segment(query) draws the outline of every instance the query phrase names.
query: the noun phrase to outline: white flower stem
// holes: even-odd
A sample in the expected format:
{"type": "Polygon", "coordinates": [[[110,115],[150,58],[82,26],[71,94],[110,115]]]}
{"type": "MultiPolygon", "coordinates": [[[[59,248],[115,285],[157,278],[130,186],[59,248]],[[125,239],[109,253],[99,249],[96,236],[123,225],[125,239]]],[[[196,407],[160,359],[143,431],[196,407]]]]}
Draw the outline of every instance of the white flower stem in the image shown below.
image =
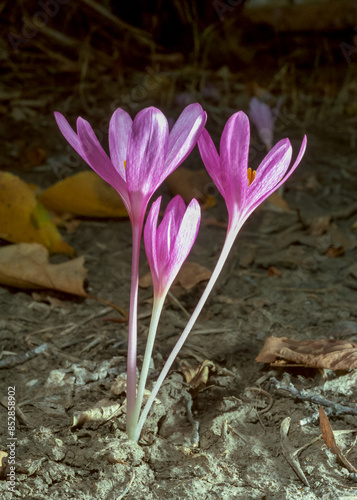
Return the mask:
{"type": "Polygon", "coordinates": [[[150,326],[146,346],[137,394],[134,412],[132,416],[131,425],[128,432],[129,438],[138,441],[140,434],[137,434],[137,425],[143,399],[152,353],[158,325],[165,299],[167,294],[165,293],[159,297],[154,296],[154,299],[150,326]]]}
{"type": "Polygon", "coordinates": [[[221,253],[214,270],[208,283],[192,315],[180,337],[170,354],[162,370],[140,417],[136,430],[135,440],[139,439],[145,421],[157,394],[178,353],[186,340],[194,325],[222,269],[231,249],[239,230],[243,223],[243,221],[236,227],[228,231],[221,253]]]}
{"type": "Polygon", "coordinates": [[[130,303],[128,337],[127,364],[127,415],[126,428],[128,433],[131,426],[136,398],[136,374],[137,352],[137,318],[138,296],[139,264],[141,235],[142,231],[142,224],[136,224],[132,223],[132,257],[131,280],[130,303]]]}

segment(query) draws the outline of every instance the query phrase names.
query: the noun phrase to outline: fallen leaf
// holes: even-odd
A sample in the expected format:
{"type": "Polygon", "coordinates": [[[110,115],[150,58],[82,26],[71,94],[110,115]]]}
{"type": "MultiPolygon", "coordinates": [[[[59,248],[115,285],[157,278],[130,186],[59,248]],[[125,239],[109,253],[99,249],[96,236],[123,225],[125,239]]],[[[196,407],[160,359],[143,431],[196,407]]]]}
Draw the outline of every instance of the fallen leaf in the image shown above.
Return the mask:
{"type": "Polygon", "coordinates": [[[12,243],[30,243],[34,242],[42,244],[52,253],[62,253],[73,255],[75,250],[67,244],[62,238],[56,227],[51,221],[48,213],[44,206],[37,201],[33,189],[18,177],[7,172],[0,172],[0,237],[12,243]]]}
{"type": "Polygon", "coordinates": [[[311,222],[310,225],[310,234],[314,236],[320,236],[325,233],[329,227],[331,219],[331,215],[326,215],[324,216],[314,217],[311,222]]]}
{"type": "Polygon", "coordinates": [[[299,478],[306,486],[310,486],[308,481],[300,465],[298,458],[298,452],[291,443],[288,437],[289,429],[290,429],[291,417],[286,417],[282,422],[280,428],[281,447],[284,455],[289,464],[293,469],[299,478]]]}
{"type": "Polygon", "coordinates": [[[334,434],[325,411],[323,407],[319,407],[319,417],[322,436],[324,441],[328,447],[331,451],[333,453],[337,456],[340,462],[350,473],[357,473],[357,469],[352,465],[342,453],[335,440],[334,434]]]}
{"type": "Polygon", "coordinates": [[[117,377],[116,377],[111,385],[110,390],[113,394],[117,395],[121,395],[125,393],[126,393],[126,383],[127,385],[126,378],[126,374],[122,374],[117,377]]]}
{"type": "Polygon", "coordinates": [[[289,211],[291,210],[288,204],[277,191],[276,191],[268,197],[267,202],[275,208],[276,208],[282,211],[289,211]]]}
{"type": "Polygon", "coordinates": [[[46,160],[47,156],[47,152],[43,148],[36,146],[35,147],[31,147],[25,150],[25,155],[31,166],[39,166],[44,164],[46,160]]]}
{"type": "Polygon", "coordinates": [[[185,360],[180,361],[180,368],[184,376],[186,383],[190,385],[190,390],[193,398],[197,396],[198,392],[204,388],[207,384],[210,372],[211,371],[215,371],[216,367],[212,361],[205,359],[199,367],[193,367],[185,360]]]}
{"type": "Polygon", "coordinates": [[[347,370],[357,368],[357,343],[333,339],[327,339],[303,341],[299,341],[284,337],[279,338],[271,336],[267,338],[263,347],[256,359],[257,362],[269,363],[273,366],[293,366],[297,365],[306,367],[330,369],[335,370],[347,370]]]}
{"type": "Polygon", "coordinates": [[[269,266],[268,269],[268,276],[271,277],[275,277],[275,276],[279,277],[283,274],[282,273],[280,270],[273,266],[269,266]]]}
{"type": "Polygon", "coordinates": [[[212,272],[207,268],[196,263],[186,261],[181,268],[174,282],[174,285],[180,285],[185,291],[189,291],[202,281],[206,281],[210,279],[212,272]]]}
{"type": "Polygon", "coordinates": [[[215,195],[215,189],[212,181],[205,169],[196,170],[192,170],[182,167],[174,171],[166,180],[169,191],[172,196],[179,195],[183,198],[187,205],[194,197],[206,208],[214,206],[215,202],[214,193],[215,195]]]}
{"type": "Polygon", "coordinates": [[[72,427],[83,426],[86,422],[90,422],[94,421],[100,424],[105,422],[118,415],[123,405],[112,401],[106,398],[104,398],[96,403],[94,407],[88,410],[74,413],[73,418],[72,427]]]}
{"type": "Polygon", "coordinates": [[[345,254],[345,250],[343,246],[339,246],[337,247],[331,246],[327,251],[326,253],[327,257],[332,258],[334,258],[342,256],[345,254]]]}
{"type": "Polygon", "coordinates": [[[87,274],[87,270],[83,267],[84,261],[84,257],[80,257],[60,264],[51,264],[48,260],[48,252],[46,248],[39,244],[35,243],[21,243],[23,244],[10,245],[0,248],[0,284],[23,289],[50,289],[86,297],[87,295],[83,288],[83,282],[87,274]]]}
{"type": "MultiPolygon", "coordinates": [[[[173,287],[178,286],[182,287],[185,291],[189,291],[193,288],[199,283],[210,279],[212,272],[208,269],[198,264],[186,261],[181,268],[178,274],[173,283],[173,287]]],[[[152,278],[150,272],[140,278],[139,283],[140,288],[147,288],[152,285],[152,278]]]]}
{"type": "Polygon", "coordinates": [[[52,186],[37,197],[49,210],[60,213],[70,213],[77,216],[96,217],[127,217],[128,215],[124,205],[119,195],[115,190],[93,171],[85,171],[65,179],[52,186]]]}

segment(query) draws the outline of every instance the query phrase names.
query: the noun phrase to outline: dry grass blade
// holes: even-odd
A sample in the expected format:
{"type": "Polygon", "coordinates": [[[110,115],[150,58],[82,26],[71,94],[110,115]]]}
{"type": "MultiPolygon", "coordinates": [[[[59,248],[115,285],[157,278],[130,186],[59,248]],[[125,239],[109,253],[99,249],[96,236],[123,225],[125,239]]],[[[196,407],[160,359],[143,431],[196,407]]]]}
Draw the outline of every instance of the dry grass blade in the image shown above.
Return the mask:
{"type": "Polygon", "coordinates": [[[325,411],[323,407],[319,407],[319,415],[321,431],[324,441],[328,447],[338,458],[341,464],[351,473],[357,473],[357,469],[352,465],[342,453],[335,440],[334,434],[325,411]]]}
{"type": "Polygon", "coordinates": [[[288,435],[291,419],[290,417],[287,417],[282,421],[280,430],[281,446],[284,455],[289,464],[293,469],[299,478],[306,486],[310,486],[308,481],[304,473],[301,468],[300,464],[296,456],[296,451],[290,442],[288,435]]]}

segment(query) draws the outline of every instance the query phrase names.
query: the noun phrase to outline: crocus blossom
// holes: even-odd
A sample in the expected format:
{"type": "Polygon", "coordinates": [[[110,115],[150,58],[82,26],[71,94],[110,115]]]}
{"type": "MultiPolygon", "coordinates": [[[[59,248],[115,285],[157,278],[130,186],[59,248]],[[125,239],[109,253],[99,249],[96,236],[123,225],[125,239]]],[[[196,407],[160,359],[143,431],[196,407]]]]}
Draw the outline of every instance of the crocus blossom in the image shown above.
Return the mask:
{"type": "Polygon", "coordinates": [[[167,207],[163,219],[158,228],[157,225],[161,201],[161,197],[153,203],[147,219],[144,231],[144,239],[147,258],[150,266],[153,282],[154,296],[161,296],[166,294],[182,265],[188,255],[197,236],[200,222],[200,206],[196,199],[192,200],[186,209],[185,204],[181,196],[175,196],[170,202],[167,207]]]}
{"type": "Polygon", "coordinates": [[[229,218],[226,238],[219,257],[210,279],[199,301],[186,326],[170,354],[158,378],[147,402],[141,414],[137,427],[137,434],[141,432],[142,427],[158,392],[176,357],[191,331],[222,269],[240,229],[254,209],[285,182],[299,164],[306,149],[306,137],[302,140],[302,145],[293,166],[288,170],[292,154],[292,149],[289,139],[284,139],[277,143],[264,159],[256,172],[248,168],[248,159],[250,136],[249,120],[243,112],[238,112],[229,119],[225,127],[221,138],[219,155],[208,132],[204,130],[198,141],[199,149],[204,163],[212,179],[225,200],[227,206],[229,218]]]}
{"type": "Polygon", "coordinates": [[[274,126],[275,118],[273,115],[272,110],[268,104],[253,97],[250,102],[250,105],[248,113],[256,128],[258,133],[262,140],[268,151],[272,148],[274,126]]]}
{"type": "Polygon", "coordinates": [[[167,120],[163,113],[155,107],[146,108],[139,112],[133,121],[126,111],[119,108],[112,115],[109,126],[109,139],[110,159],[99,142],[90,124],[80,116],[77,120],[77,132],[76,134],[62,114],[56,112],[55,117],[60,130],[69,143],[88,164],[94,170],[120,194],[133,224],[143,220],[149,199],[169,174],[179,166],[189,154],[195,145],[204,127],[206,119],[206,114],[198,103],[186,107],[178,119],[170,133],[167,120]]]}
{"type": "Polygon", "coordinates": [[[288,171],[292,155],[292,148],[289,139],[283,139],[277,143],[265,157],[255,172],[248,168],[248,160],[250,137],[250,129],[248,117],[241,111],[231,116],[227,122],[221,137],[219,155],[208,132],[204,130],[199,139],[198,144],[201,156],[208,172],[226,202],[229,218],[228,232],[233,228],[239,229],[253,211],[259,205],[286,181],[298,166],[306,149],[306,136],[304,136],[301,147],[293,166],[288,171]]]}
{"type": "Polygon", "coordinates": [[[154,298],[152,314],[140,378],[135,407],[127,429],[129,437],[137,441],[140,435],[141,429],[138,425],[138,420],[141,408],[155,338],[159,320],[167,293],[189,253],[197,236],[200,222],[201,213],[199,204],[196,199],[192,200],[186,209],[185,203],[179,195],[171,200],[166,209],[163,219],[157,228],[161,197],[152,204],[146,223],[144,233],[144,239],[147,258],[150,266],[153,282],[154,298]]]}
{"type": "Polygon", "coordinates": [[[109,141],[110,159],[101,146],[90,124],[80,116],[77,120],[77,134],[62,115],[56,111],[55,117],[60,130],[69,143],[94,171],[113,187],[120,195],[127,209],[132,225],[132,240],[133,244],[132,259],[127,366],[127,429],[132,419],[136,397],[137,319],[138,281],[140,245],[143,222],[149,199],[169,174],[184,161],[194,147],[206,121],[206,114],[199,104],[192,104],[184,109],[170,133],[167,119],[161,111],[154,107],[145,108],[137,114],[133,121],[127,112],[119,108],[112,115],[109,126],[109,141]]]}

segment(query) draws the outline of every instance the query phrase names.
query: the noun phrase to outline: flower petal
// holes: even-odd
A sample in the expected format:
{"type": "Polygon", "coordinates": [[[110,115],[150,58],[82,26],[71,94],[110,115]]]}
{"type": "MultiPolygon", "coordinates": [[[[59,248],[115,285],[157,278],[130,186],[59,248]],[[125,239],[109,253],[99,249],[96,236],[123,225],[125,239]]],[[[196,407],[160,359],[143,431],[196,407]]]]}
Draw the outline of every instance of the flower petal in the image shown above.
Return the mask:
{"type": "Polygon", "coordinates": [[[152,205],[149,212],[146,222],[144,230],[144,239],[145,249],[151,272],[153,281],[154,289],[156,292],[159,282],[159,272],[157,254],[157,225],[161,202],[162,197],[160,196],[152,205]]]}
{"type": "Polygon", "coordinates": [[[247,174],[250,136],[250,129],[248,117],[241,110],[230,117],[225,126],[222,135],[220,145],[220,154],[222,169],[221,178],[222,185],[225,191],[225,199],[228,207],[234,200],[238,209],[241,209],[245,202],[247,187],[247,174]]]}
{"type": "Polygon", "coordinates": [[[253,97],[250,102],[249,115],[255,126],[263,142],[266,146],[269,151],[272,147],[274,124],[274,119],[272,111],[269,105],[259,100],[255,97],[253,97]]]}
{"type": "Polygon", "coordinates": [[[92,128],[88,122],[82,118],[78,118],[77,123],[78,136],[82,150],[85,156],[84,157],[93,170],[114,188],[120,195],[130,215],[130,204],[125,181],[120,176],[100,144],[92,128]]]}
{"type": "Polygon", "coordinates": [[[165,176],[169,175],[171,172],[185,160],[192,150],[201,134],[206,122],[207,116],[199,104],[195,103],[186,107],[181,114],[170,132],[168,146],[168,152],[165,165],[165,176]]]}
{"type": "Polygon", "coordinates": [[[84,154],[80,141],[77,135],[69,124],[68,122],[62,114],[58,112],[54,112],[55,119],[60,130],[63,135],[68,142],[79,155],[86,161],[87,161],[84,154]]]}
{"type": "Polygon", "coordinates": [[[153,107],[149,107],[139,112],[136,116],[133,123],[132,130],[129,140],[127,152],[127,163],[126,176],[128,191],[131,193],[140,193],[149,199],[153,193],[165,178],[163,175],[169,133],[167,120],[161,111],[153,107]]]}
{"type": "Polygon", "coordinates": [[[222,196],[225,197],[225,191],[221,181],[221,173],[220,158],[217,151],[212,139],[211,139],[210,135],[206,129],[204,129],[198,140],[198,146],[202,160],[206,168],[208,173],[212,179],[222,196]]]}
{"type": "Polygon", "coordinates": [[[199,228],[201,216],[201,211],[200,206],[196,199],[193,199],[188,206],[184,215],[175,239],[175,243],[170,255],[169,268],[170,281],[166,284],[169,288],[177,275],[182,265],[186,259],[196,239],[199,228]]]}
{"type": "Polygon", "coordinates": [[[126,179],[125,162],[127,158],[127,148],[132,126],[132,120],[129,114],[125,111],[119,108],[112,115],[109,126],[109,144],[111,160],[114,166],[124,180],[126,179]]]}
{"type": "Polygon", "coordinates": [[[184,215],[186,210],[186,206],[181,196],[177,194],[168,204],[165,213],[164,217],[159,227],[158,234],[161,242],[161,237],[165,238],[165,232],[169,236],[168,240],[173,244],[175,240],[177,233],[179,229],[184,215]]]}
{"type": "Polygon", "coordinates": [[[289,139],[283,139],[276,144],[263,160],[257,170],[255,179],[249,187],[248,190],[247,202],[249,205],[254,202],[267,192],[277,185],[279,181],[283,178],[290,164],[292,153],[292,148],[289,139]]]}
{"type": "MultiPolygon", "coordinates": [[[[287,180],[297,167],[301,161],[306,149],[307,139],[305,135],[304,137],[298,155],[293,165],[286,174],[291,158],[292,150],[289,139],[286,139],[281,141],[276,145],[262,162],[262,166],[264,170],[264,177],[269,174],[271,176],[271,180],[265,180],[263,190],[259,186],[249,204],[248,212],[250,213],[276,190],[287,180]],[[281,147],[281,143],[285,141],[285,147],[288,142],[288,149],[282,154],[284,147],[280,150],[281,160],[278,165],[274,168],[274,165],[269,163],[266,161],[270,155],[275,149],[279,150],[281,147]],[[289,163],[286,164],[287,158],[289,163]]],[[[259,166],[257,173],[256,178],[251,186],[252,187],[257,180],[261,183],[263,179],[260,178],[262,174],[258,177],[259,166]]]]}

